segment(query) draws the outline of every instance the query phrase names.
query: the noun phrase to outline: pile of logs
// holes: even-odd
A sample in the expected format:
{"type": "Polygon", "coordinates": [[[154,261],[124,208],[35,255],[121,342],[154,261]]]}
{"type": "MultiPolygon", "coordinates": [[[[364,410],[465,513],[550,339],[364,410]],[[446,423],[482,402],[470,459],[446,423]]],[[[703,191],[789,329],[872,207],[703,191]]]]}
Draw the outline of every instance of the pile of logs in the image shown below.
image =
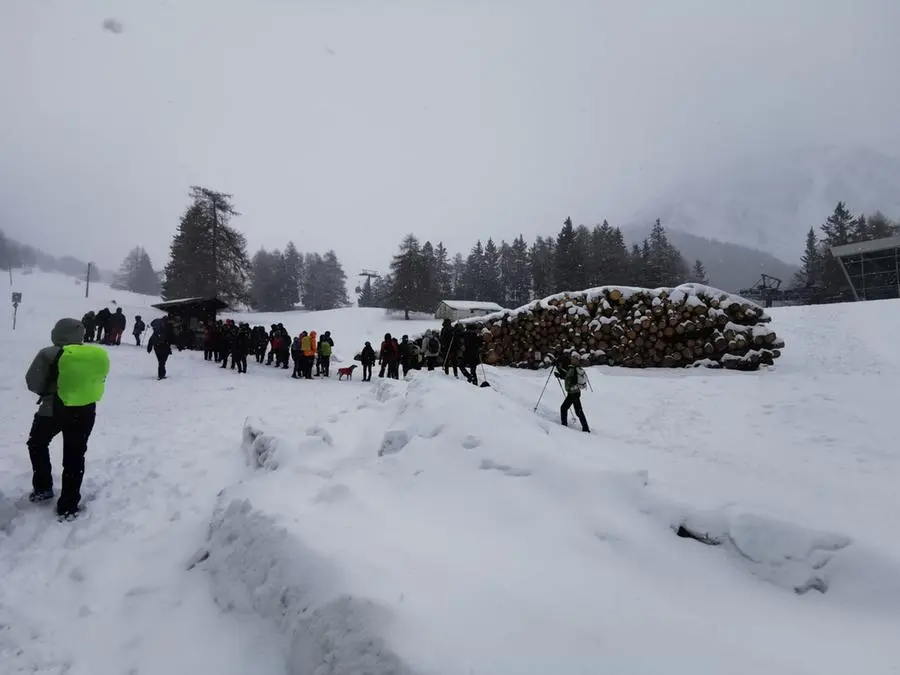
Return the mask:
{"type": "Polygon", "coordinates": [[[489,364],[529,368],[548,366],[559,354],[576,351],[587,363],[640,368],[702,366],[740,370],[755,370],[762,364],[771,365],[785,344],[768,325],[770,318],[760,306],[737,296],[701,284],[685,284],[676,288],[644,289],[625,287],[603,287],[581,292],[554,295],[515,310],[464,320],[480,327],[483,340],[482,360],[489,364]]]}

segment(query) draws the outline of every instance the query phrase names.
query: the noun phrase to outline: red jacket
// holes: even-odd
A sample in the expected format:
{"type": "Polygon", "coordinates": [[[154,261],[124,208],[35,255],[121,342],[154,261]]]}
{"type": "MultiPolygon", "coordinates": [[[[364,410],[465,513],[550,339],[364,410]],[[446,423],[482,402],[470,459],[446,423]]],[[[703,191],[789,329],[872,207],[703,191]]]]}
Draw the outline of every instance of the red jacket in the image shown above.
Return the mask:
{"type": "Polygon", "coordinates": [[[399,360],[399,351],[398,347],[394,345],[392,341],[382,341],[379,356],[379,360],[390,362],[399,360]]]}

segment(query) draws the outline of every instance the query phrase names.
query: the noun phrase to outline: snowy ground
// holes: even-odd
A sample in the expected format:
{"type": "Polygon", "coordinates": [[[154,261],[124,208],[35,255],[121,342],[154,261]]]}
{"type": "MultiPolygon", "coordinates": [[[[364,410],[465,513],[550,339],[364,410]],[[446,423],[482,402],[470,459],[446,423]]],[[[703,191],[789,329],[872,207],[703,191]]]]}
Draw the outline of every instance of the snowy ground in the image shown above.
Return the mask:
{"type": "MultiPolygon", "coordinates": [[[[24,389],[23,372],[55,320],[118,299],[128,315],[155,316],[148,299],[94,286],[89,303],[72,280],[37,274],[15,281],[26,297],[15,334],[4,329],[0,405],[5,423],[0,439],[0,672],[85,674],[308,673],[574,674],[579,673],[900,673],[900,525],[900,459],[892,415],[900,382],[900,356],[893,343],[900,329],[900,302],[771,310],[778,331],[788,345],[776,368],[757,373],[593,369],[584,407],[596,433],[586,435],[557,426],[560,392],[552,381],[536,415],[532,411],[547,374],[486,368],[492,388],[479,389],[437,373],[418,372],[407,382],[292,381],[285,372],[251,364],[247,376],[215,369],[194,352],[172,356],[169,381],[156,382],[154,358],[133,347],[112,348],[113,368],[88,455],[85,493],[94,496],[84,520],[59,525],[47,508],[20,504],[31,477],[24,442],[35,402],[24,389]],[[674,534],[680,524],[718,544],[712,547],[674,534]]],[[[375,309],[247,317],[255,323],[283,321],[290,330],[332,330],[338,358],[348,362],[363,340],[418,332],[432,323],[391,320],[375,309]]]]}

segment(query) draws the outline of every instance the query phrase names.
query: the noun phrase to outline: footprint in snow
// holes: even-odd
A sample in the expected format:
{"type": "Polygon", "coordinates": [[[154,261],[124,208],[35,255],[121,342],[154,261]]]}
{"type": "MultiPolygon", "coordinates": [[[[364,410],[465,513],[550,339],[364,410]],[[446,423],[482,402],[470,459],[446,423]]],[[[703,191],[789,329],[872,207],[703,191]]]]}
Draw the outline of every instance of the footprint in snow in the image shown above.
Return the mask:
{"type": "Polygon", "coordinates": [[[476,448],[480,446],[482,442],[478,437],[472,435],[468,435],[463,439],[461,444],[463,448],[467,450],[471,450],[476,448]]]}
{"type": "Polygon", "coordinates": [[[525,477],[530,476],[532,472],[527,469],[521,469],[502,464],[497,463],[490,460],[483,460],[480,465],[480,469],[485,470],[495,470],[505,475],[512,477],[525,477]]]}

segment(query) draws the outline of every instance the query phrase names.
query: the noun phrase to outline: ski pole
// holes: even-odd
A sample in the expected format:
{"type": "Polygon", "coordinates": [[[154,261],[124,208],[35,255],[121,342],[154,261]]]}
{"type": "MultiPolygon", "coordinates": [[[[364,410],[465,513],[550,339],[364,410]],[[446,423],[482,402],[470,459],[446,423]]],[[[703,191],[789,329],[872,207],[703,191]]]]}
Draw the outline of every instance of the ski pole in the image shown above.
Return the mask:
{"type": "Polygon", "coordinates": [[[445,355],[443,363],[443,366],[446,371],[449,358],[455,339],[455,334],[452,336],[445,355]]]}
{"type": "Polygon", "coordinates": [[[591,382],[588,375],[586,369],[585,371],[585,378],[586,380],[590,391],[592,392],[594,391],[592,387],[591,382]]]}
{"type": "Polygon", "coordinates": [[[533,410],[535,413],[538,408],[547,387],[550,379],[553,375],[553,366],[551,366],[547,379],[536,404],[533,410]]]}

